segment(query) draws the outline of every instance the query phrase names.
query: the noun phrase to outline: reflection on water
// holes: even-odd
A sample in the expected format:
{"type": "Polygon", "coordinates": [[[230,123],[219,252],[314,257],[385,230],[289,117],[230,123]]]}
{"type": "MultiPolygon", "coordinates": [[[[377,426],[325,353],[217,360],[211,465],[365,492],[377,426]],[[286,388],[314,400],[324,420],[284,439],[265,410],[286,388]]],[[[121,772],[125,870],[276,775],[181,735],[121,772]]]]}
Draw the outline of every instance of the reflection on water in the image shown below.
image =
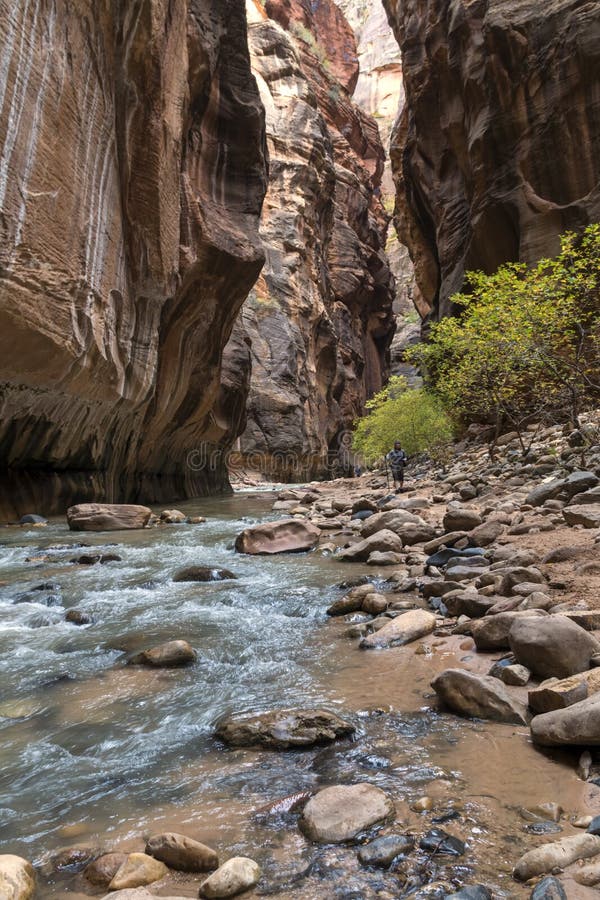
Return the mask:
{"type": "MultiPolygon", "coordinates": [[[[483,878],[495,882],[500,896],[522,896],[508,876],[513,860],[536,839],[523,834],[516,809],[522,803],[557,799],[569,810],[584,812],[585,797],[571,770],[532,751],[525,730],[460,721],[437,712],[428,695],[433,672],[456,662],[457,645],[437,641],[432,658],[416,655],[413,648],[364,654],[343,636],[344,625],[327,621],[324,610],[340,593],[333,585],[356,569],[316,554],[270,558],[236,556],[232,539],[244,525],[270,515],[270,496],[239,496],[184,505],[186,513],[207,515],[207,524],[168,526],[142,532],[74,535],[58,522],[45,529],[0,531],[0,850],[39,859],[44,852],[75,842],[142,849],[145,832],[171,829],[183,831],[228,853],[254,854],[264,866],[271,892],[312,900],[337,896],[379,896],[382,875],[360,869],[353,850],[310,848],[295,828],[295,816],[256,818],[255,811],[280,797],[332,783],[368,780],[393,792],[403,826],[420,831],[426,826],[408,805],[427,792],[444,812],[460,810],[459,834],[469,842],[468,868],[475,861],[483,878]],[[360,739],[308,753],[274,754],[222,749],[211,739],[213,724],[224,712],[321,703],[355,719],[360,739]],[[123,666],[125,655],[164,639],[186,637],[198,651],[198,664],[183,670],[155,671],[123,666]],[[195,564],[233,569],[238,580],[204,584],[172,583],[172,574],[180,567],[195,564]],[[118,554],[122,561],[93,566],[73,565],[80,541],[118,554]],[[91,614],[95,624],[81,628],[64,623],[64,612],[72,607],[91,614]],[[32,598],[31,588],[53,583],[32,598]]],[[[41,897],[57,896],[66,886],[60,881],[41,887],[41,897]]],[[[188,883],[169,893],[192,896],[196,888],[188,883]]],[[[457,881],[469,874],[455,865],[457,881]]]]}

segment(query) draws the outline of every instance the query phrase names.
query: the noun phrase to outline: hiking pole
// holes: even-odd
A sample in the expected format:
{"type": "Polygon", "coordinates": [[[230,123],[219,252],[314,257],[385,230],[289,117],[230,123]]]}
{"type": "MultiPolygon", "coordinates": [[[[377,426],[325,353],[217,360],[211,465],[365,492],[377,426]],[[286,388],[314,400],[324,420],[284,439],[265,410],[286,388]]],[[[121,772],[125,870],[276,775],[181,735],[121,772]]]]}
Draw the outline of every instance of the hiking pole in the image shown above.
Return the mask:
{"type": "Polygon", "coordinates": [[[390,479],[389,474],[388,461],[386,456],[384,456],[384,469],[385,469],[387,485],[388,491],[390,491],[390,479]]]}

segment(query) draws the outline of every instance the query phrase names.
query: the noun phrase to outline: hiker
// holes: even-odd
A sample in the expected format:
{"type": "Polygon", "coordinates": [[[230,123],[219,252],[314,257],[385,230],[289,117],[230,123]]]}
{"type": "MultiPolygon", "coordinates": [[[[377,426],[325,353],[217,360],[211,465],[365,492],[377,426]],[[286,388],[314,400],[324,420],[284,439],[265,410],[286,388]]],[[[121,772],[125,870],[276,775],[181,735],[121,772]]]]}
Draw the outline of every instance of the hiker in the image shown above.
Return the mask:
{"type": "Polygon", "coordinates": [[[393,449],[386,455],[386,460],[389,464],[391,471],[395,488],[397,493],[402,491],[404,479],[404,468],[408,460],[408,458],[404,450],[402,449],[400,441],[395,441],[393,449]]]}

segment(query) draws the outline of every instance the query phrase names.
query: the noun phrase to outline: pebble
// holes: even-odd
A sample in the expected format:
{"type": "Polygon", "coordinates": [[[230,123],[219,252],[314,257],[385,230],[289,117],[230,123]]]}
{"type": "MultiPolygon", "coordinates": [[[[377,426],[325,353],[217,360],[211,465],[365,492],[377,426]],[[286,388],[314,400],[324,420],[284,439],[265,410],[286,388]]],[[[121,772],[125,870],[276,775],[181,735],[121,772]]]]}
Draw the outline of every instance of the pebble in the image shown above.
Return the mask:
{"type": "Polygon", "coordinates": [[[434,805],[434,802],[432,798],[426,796],[419,799],[412,804],[411,805],[411,809],[416,812],[422,813],[423,812],[428,812],[432,810],[434,805]]]}
{"type": "Polygon", "coordinates": [[[421,839],[419,843],[420,848],[430,853],[448,854],[455,856],[462,856],[465,852],[465,846],[464,842],[441,829],[435,828],[426,833],[421,839]]]}
{"type": "Polygon", "coordinates": [[[389,867],[395,858],[399,855],[408,853],[413,849],[415,842],[414,836],[401,834],[395,835],[392,834],[379,838],[360,848],[358,852],[358,858],[361,863],[366,866],[389,867]]]}

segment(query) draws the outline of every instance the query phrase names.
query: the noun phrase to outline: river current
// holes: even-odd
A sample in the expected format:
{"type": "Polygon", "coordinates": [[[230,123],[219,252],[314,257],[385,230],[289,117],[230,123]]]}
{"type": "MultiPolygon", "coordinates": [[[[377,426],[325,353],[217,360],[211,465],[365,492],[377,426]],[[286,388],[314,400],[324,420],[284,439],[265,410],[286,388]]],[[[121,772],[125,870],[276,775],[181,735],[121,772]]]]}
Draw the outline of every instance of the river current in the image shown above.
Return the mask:
{"type": "MultiPolygon", "coordinates": [[[[254,856],[262,864],[269,893],[300,898],[397,896],[384,877],[360,870],[353,851],[313,850],[299,834],[293,818],[264,817],[259,810],[283,796],[331,784],[367,780],[392,792],[407,827],[419,827],[409,803],[427,793],[445,810],[461,812],[461,834],[471,849],[469,860],[454,867],[457,881],[471,876],[474,860],[481,878],[493,879],[499,897],[524,896],[509,878],[518,854],[532,845],[516,812],[521,802],[560,800],[566,808],[585,813],[582,785],[559,757],[540,756],[530,747],[525,729],[462,721],[437,711],[428,683],[436,671],[465,658],[457,643],[437,641],[420,656],[405,649],[364,654],[343,634],[346,624],[328,621],[324,610],[343,593],[336,584],[365,570],[318,553],[272,557],[242,557],[232,549],[236,534],[250,523],[271,518],[272,495],[238,493],[231,497],[179,505],[186,514],[207,516],[205,524],[163,526],[138,532],[72,534],[62,518],[36,529],[5,528],[0,539],[0,853],[16,853],[39,863],[49,851],[77,843],[142,850],[141,835],[164,830],[182,831],[225,852],[254,856]],[[353,720],[359,729],[359,740],[312,752],[276,754],[224,749],[212,737],[215,723],[226,713],[284,707],[321,705],[353,720]],[[123,665],[130,653],[171,638],[186,638],[198,652],[198,662],[190,668],[156,671],[123,665]],[[230,568],[238,579],[205,584],[172,582],[176,569],[195,564],[230,568]],[[118,554],[122,560],[88,566],[70,562],[91,547],[118,554]],[[65,622],[65,612],[73,607],[92,615],[94,623],[81,628],[65,622]],[[40,584],[50,585],[38,594],[46,602],[18,602],[40,584]]],[[[41,882],[40,897],[74,896],[68,879],[57,877],[41,882]]],[[[192,892],[188,884],[170,894],[192,892]]]]}

